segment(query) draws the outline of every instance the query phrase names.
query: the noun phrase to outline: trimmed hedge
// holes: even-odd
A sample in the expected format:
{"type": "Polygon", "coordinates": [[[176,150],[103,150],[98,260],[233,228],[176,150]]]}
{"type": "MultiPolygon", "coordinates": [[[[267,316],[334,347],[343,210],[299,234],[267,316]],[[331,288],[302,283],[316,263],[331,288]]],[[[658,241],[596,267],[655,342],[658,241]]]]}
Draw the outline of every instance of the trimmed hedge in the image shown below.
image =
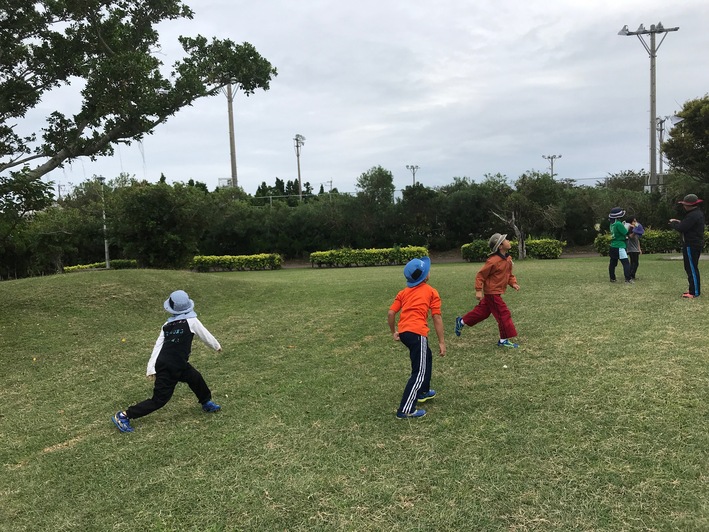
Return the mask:
{"type": "MultiPolygon", "coordinates": [[[[682,245],[681,235],[676,230],[656,230],[648,229],[640,239],[640,245],[643,253],[672,253],[681,251],[682,245]]],[[[608,256],[611,237],[609,233],[598,234],[594,241],[594,249],[603,256],[608,256]]],[[[704,237],[705,243],[705,251],[709,243],[709,232],[705,231],[704,237]]]]}
{"type": "MultiPolygon", "coordinates": [[[[566,244],[566,242],[550,239],[528,239],[525,243],[528,257],[539,259],[559,259],[566,244]]],[[[487,240],[476,240],[461,247],[461,254],[463,259],[469,262],[485,262],[489,256],[490,250],[487,240]]],[[[513,258],[518,259],[518,245],[517,241],[510,241],[512,245],[510,252],[513,258]]]]}
{"type": "Polygon", "coordinates": [[[314,252],[310,254],[311,267],[319,266],[335,267],[368,266],[397,265],[403,264],[414,258],[418,258],[429,255],[426,247],[414,246],[408,246],[406,247],[400,247],[376,249],[350,249],[346,248],[334,250],[314,252]]]}
{"type": "Polygon", "coordinates": [[[282,268],[283,260],[282,255],[276,254],[255,254],[257,255],[223,256],[195,256],[190,263],[190,269],[200,272],[221,271],[235,271],[278,269],[282,268]]]}
{"type": "MultiPolygon", "coordinates": [[[[108,261],[111,269],[125,269],[136,268],[138,267],[137,260],[131,259],[117,259],[108,261]]],[[[97,269],[105,269],[105,262],[106,261],[84,265],[67,266],[62,269],[66,273],[97,269]]]]}

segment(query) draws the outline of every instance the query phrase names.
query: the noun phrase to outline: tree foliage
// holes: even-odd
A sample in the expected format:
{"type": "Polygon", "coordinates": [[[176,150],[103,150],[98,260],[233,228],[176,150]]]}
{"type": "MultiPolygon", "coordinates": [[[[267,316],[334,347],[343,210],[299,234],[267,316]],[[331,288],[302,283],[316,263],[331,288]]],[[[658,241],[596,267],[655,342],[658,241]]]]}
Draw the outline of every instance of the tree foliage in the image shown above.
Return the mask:
{"type": "Polygon", "coordinates": [[[51,185],[43,182],[38,178],[31,176],[29,172],[24,171],[16,173],[14,177],[0,176],[0,253],[4,252],[11,236],[21,224],[29,220],[33,214],[45,208],[51,204],[51,185]]]}
{"type": "Polygon", "coordinates": [[[47,0],[32,2],[25,0],[10,0],[0,15],[0,172],[24,167],[31,178],[39,177],[79,157],[94,157],[113,154],[113,145],[139,140],[181,109],[200,98],[217,94],[221,88],[231,83],[248,95],[259,89],[267,90],[277,70],[248,43],[236,44],[230,40],[208,39],[202,36],[179,37],[185,56],[173,64],[168,74],[162,62],[157,25],[165,21],[193,18],[193,11],[180,0],[47,0]],[[80,88],[76,100],[66,109],[53,111],[47,116],[40,137],[18,125],[51,91],[71,84],[80,88]]]}
{"type": "Polygon", "coordinates": [[[391,172],[385,169],[380,166],[376,166],[365,172],[357,178],[356,187],[359,189],[358,196],[369,202],[382,206],[389,205],[393,203],[395,187],[393,183],[393,176],[391,172]]]}
{"type": "Polygon", "coordinates": [[[677,115],[683,119],[670,130],[668,140],[663,143],[663,152],[673,169],[687,174],[704,183],[709,183],[709,93],[703,97],[688,101],[684,104],[683,108],[677,115]]]}
{"type": "MultiPolygon", "coordinates": [[[[240,189],[226,187],[210,192],[199,182],[167,184],[166,179],[154,184],[121,175],[103,184],[92,178],[72,189],[55,207],[43,208],[20,217],[19,227],[0,254],[0,278],[59,272],[63,266],[103,262],[104,254],[103,211],[105,207],[111,259],[137,259],[143,267],[184,267],[193,255],[247,255],[259,253],[278,253],[289,259],[306,257],[310,252],[341,248],[381,248],[415,244],[428,246],[429,250],[450,250],[477,239],[486,240],[495,232],[507,233],[517,238],[554,238],[575,245],[591,244],[600,230],[607,230],[608,211],[618,205],[640,220],[646,228],[666,228],[669,217],[676,217],[676,201],[690,191],[709,198],[709,187],[677,173],[667,177],[666,195],[606,186],[588,187],[551,179],[548,174],[526,173],[510,185],[505,175],[487,175],[481,183],[460,177],[450,184],[434,190],[420,183],[406,187],[400,199],[390,201],[389,172],[378,166],[362,175],[378,179],[360,181],[365,187],[356,197],[334,193],[315,195],[302,202],[280,199],[264,203],[263,198],[249,196],[240,189]]],[[[273,189],[288,189],[288,182],[278,180],[273,189]]],[[[262,192],[272,188],[263,183],[262,192]]]]}

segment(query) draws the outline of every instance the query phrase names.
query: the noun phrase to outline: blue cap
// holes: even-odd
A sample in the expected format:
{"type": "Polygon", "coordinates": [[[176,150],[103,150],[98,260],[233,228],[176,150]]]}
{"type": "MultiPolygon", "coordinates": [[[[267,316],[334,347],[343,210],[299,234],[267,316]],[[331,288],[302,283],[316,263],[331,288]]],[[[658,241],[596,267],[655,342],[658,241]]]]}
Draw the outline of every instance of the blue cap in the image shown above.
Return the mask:
{"type": "Polygon", "coordinates": [[[407,263],[404,269],[404,275],[407,281],[407,287],[413,287],[417,286],[426,280],[430,270],[430,258],[426,256],[425,257],[413,259],[407,263]]]}

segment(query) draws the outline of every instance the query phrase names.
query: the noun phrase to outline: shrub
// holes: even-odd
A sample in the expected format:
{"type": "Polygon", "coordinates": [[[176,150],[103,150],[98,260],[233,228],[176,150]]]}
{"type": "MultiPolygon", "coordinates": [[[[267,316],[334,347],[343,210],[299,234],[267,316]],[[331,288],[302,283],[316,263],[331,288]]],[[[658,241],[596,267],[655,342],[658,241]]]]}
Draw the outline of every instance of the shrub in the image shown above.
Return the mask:
{"type": "MultiPolygon", "coordinates": [[[[559,259],[566,244],[566,242],[550,239],[529,239],[525,242],[528,257],[540,259],[559,259]]],[[[487,240],[476,240],[461,247],[461,254],[463,259],[469,262],[483,262],[487,260],[490,250],[487,240]]],[[[517,260],[519,254],[517,241],[511,241],[510,255],[517,260]]]]}
{"type": "MultiPolygon", "coordinates": [[[[137,268],[138,266],[137,261],[133,259],[116,259],[109,261],[111,269],[122,269],[137,268]]],[[[66,273],[96,269],[105,269],[105,262],[99,262],[97,263],[83,265],[67,266],[62,269],[66,273]]]]}
{"type": "Polygon", "coordinates": [[[277,254],[257,254],[253,255],[244,255],[234,256],[230,255],[218,256],[194,256],[190,264],[190,269],[200,272],[219,271],[234,271],[280,269],[283,263],[283,259],[281,255],[277,254]]]}
{"type": "Polygon", "coordinates": [[[314,252],[310,254],[311,267],[317,266],[340,267],[363,266],[399,265],[405,263],[414,258],[425,256],[429,253],[425,247],[415,246],[410,246],[402,247],[396,246],[392,248],[370,249],[355,249],[343,248],[338,250],[334,250],[314,252]]]}
{"type": "Polygon", "coordinates": [[[543,259],[559,259],[567,242],[551,239],[538,239],[536,240],[527,240],[526,245],[527,255],[532,258],[543,259]]]}
{"type": "MultiPolygon", "coordinates": [[[[640,239],[640,245],[643,253],[671,253],[680,251],[682,246],[682,242],[680,234],[676,231],[672,230],[656,230],[648,229],[640,239]]],[[[610,233],[598,234],[594,241],[594,247],[602,256],[607,256],[610,245],[610,233]]],[[[705,232],[704,238],[705,242],[705,251],[709,243],[709,232],[705,232]]]]}

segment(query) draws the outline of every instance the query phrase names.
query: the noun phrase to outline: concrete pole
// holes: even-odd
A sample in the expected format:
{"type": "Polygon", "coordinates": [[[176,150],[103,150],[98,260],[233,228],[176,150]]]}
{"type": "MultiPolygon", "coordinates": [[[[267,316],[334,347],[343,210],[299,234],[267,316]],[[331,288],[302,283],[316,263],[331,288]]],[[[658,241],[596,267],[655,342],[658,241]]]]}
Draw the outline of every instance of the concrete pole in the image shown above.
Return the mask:
{"type": "Polygon", "coordinates": [[[236,159],[235,137],[234,128],[233,103],[233,94],[232,85],[230,82],[227,86],[228,113],[229,127],[230,155],[231,159],[231,171],[232,187],[236,188],[238,185],[236,159]]]}
{"type": "Polygon", "coordinates": [[[656,32],[650,33],[650,125],[650,177],[651,191],[656,190],[659,183],[657,172],[657,153],[656,120],[656,58],[657,54],[656,45],[656,32]]]}

